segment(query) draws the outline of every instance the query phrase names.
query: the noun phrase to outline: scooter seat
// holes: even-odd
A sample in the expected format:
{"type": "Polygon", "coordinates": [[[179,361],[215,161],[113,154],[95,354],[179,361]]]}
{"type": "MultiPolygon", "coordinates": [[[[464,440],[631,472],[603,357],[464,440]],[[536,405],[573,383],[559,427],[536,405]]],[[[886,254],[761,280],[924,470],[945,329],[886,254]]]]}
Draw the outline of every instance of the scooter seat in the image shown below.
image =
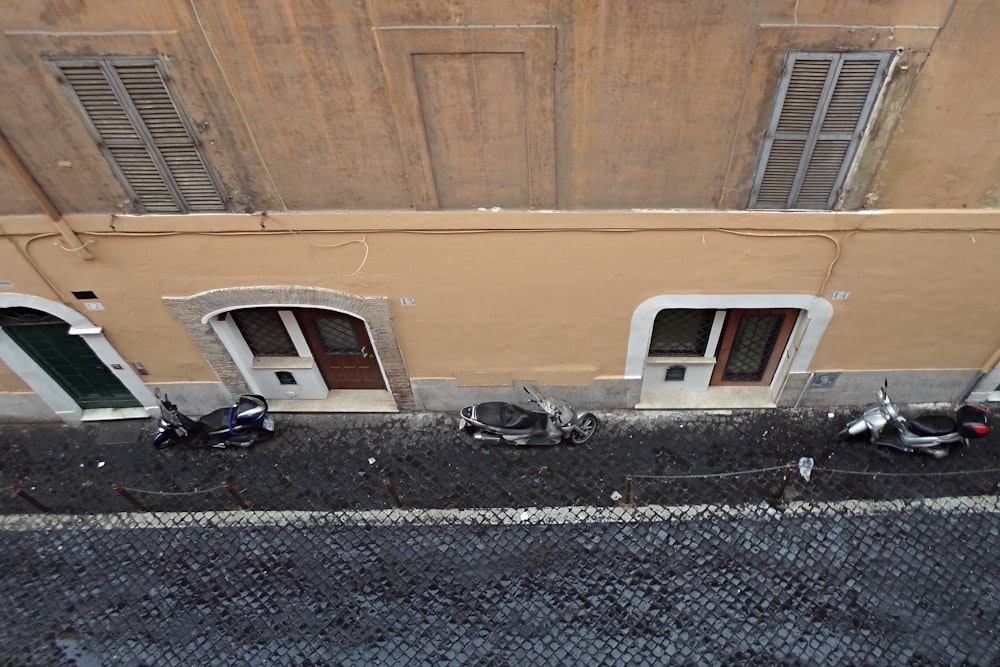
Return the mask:
{"type": "Polygon", "coordinates": [[[540,425],[544,426],[547,417],[543,414],[529,412],[515,405],[502,402],[486,402],[479,404],[476,408],[476,419],[484,424],[517,430],[528,429],[540,425]]]}
{"type": "Polygon", "coordinates": [[[957,427],[956,422],[950,417],[943,415],[927,415],[908,421],[908,426],[913,433],[923,436],[935,436],[944,435],[955,431],[957,427]]]}
{"type": "Polygon", "coordinates": [[[229,415],[233,408],[220,408],[200,418],[200,421],[209,432],[213,432],[228,431],[230,426],[229,415]]]}

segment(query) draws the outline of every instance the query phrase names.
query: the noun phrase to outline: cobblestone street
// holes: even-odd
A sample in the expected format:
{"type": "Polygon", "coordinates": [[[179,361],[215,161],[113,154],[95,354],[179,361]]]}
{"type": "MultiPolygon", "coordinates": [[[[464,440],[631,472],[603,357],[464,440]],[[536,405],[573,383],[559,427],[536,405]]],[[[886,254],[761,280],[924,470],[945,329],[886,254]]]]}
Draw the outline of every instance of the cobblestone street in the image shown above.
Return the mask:
{"type": "Polygon", "coordinates": [[[110,664],[120,665],[379,664],[577,665],[582,664],[995,664],[1000,658],[1000,576],[995,565],[1000,509],[996,498],[905,503],[817,504],[777,511],[768,506],[589,510],[585,509],[446,512],[161,514],[65,519],[60,527],[33,517],[6,518],[3,563],[5,665],[110,664]]]}
{"type": "Polygon", "coordinates": [[[3,665],[384,664],[994,664],[1000,661],[1000,577],[995,564],[1000,535],[999,464],[993,435],[939,460],[877,449],[865,442],[831,443],[848,413],[785,410],[601,415],[605,426],[583,447],[515,448],[476,445],[445,415],[278,415],[280,437],[248,450],[151,450],[149,422],[71,428],[50,426],[0,426],[6,449],[0,477],[23,493],[1,499],[0,590],[6,598],[0,634],[3,665]],[[801,458],[815,463],[808,480],[802,475],[801,458]]]}

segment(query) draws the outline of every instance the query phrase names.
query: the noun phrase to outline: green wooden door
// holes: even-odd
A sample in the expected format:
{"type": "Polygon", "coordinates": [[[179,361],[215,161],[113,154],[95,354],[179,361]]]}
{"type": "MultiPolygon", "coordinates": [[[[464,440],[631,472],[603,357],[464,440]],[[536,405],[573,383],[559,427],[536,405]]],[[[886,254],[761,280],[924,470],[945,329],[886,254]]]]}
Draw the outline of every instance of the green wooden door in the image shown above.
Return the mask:
{"type": "Polygon", "coordinates": [[[84,409],[124,407],[136,407],[140,404],[83,340],[78,336],[69,334],[69,324],[46,313],[25,308],[12,308],[0,311],[0,325],[5,333],[84,409]]]}

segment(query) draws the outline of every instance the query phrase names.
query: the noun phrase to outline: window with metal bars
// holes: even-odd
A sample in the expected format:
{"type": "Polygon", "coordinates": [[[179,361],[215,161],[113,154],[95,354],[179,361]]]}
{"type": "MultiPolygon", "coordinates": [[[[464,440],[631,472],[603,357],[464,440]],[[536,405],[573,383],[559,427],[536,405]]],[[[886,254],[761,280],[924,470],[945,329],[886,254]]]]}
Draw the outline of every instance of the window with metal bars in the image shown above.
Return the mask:
{"type": "Polygon", "coordinates": [[[232,311],[231,315],[251,351],[255,357],[294,357],[298,354],[294,344],[280,316],[278,309],[272,308],[252,308],[232,311]]]}
{"type": "Polygon", "coordinates": [[[220,181],[207,160],[193,127],[167,83],[159,59],[129,57],[51,61],[51,65],[81,114],[90,132],[133,202],[135,213],[179,213],[226,210],[220,181]]]}
{"type": "Polygon", "coordinates": [[[833,209],[850,168],[893,56],[892,52],[821,53],[790,51],[786,56],[772,114],[761,150],[748,207],[752,209],[833,209]]]}
{"type": "Polygon", "coordinates": [[[654,320],[648,356],[663,357],[689,357],[704,356],[715,316],[716,311],[712,309],[667,309],[659,312],[654,320]]]}

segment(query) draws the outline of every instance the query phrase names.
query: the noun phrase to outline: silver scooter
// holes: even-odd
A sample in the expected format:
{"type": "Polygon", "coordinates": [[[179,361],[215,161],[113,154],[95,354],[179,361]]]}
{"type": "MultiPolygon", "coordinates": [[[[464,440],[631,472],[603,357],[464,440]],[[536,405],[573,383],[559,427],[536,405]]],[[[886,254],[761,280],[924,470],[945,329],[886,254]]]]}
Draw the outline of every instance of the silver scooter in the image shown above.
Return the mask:
{"type": "Polygon", "coordinates": [[[968,440],[981,438],[990,433],[991,427],[986,411],[976,406],[966,405],[959,407],[954,418],[946,415],[922,415],[916,419],[908,420],[888,395],[887,382],[875,392],[879,401],[835,435],[835,441],[842,441],[868,432],[873,444],[895,448],[907,452],[921,452],[939,458],[947,455],[946,445],[958,442],[968,444],[968,440]]]}
{"type": "Polygon", "coordinates": [[[513,404],[502,402],[487,402],[464,407],[461,411],[459,428],[472,434],[476,440],[494,443],[506,443],[516,445],[555,445],[567,439],[574,444],[583,444],[593,436],[599,425],[598,417],[589,412],[578,413],[566,400],[553,397],[544,397],[524,386],[524,391],[530,395],[531,401],[541,407],[544,412],[531,412],[513,404]]]}

